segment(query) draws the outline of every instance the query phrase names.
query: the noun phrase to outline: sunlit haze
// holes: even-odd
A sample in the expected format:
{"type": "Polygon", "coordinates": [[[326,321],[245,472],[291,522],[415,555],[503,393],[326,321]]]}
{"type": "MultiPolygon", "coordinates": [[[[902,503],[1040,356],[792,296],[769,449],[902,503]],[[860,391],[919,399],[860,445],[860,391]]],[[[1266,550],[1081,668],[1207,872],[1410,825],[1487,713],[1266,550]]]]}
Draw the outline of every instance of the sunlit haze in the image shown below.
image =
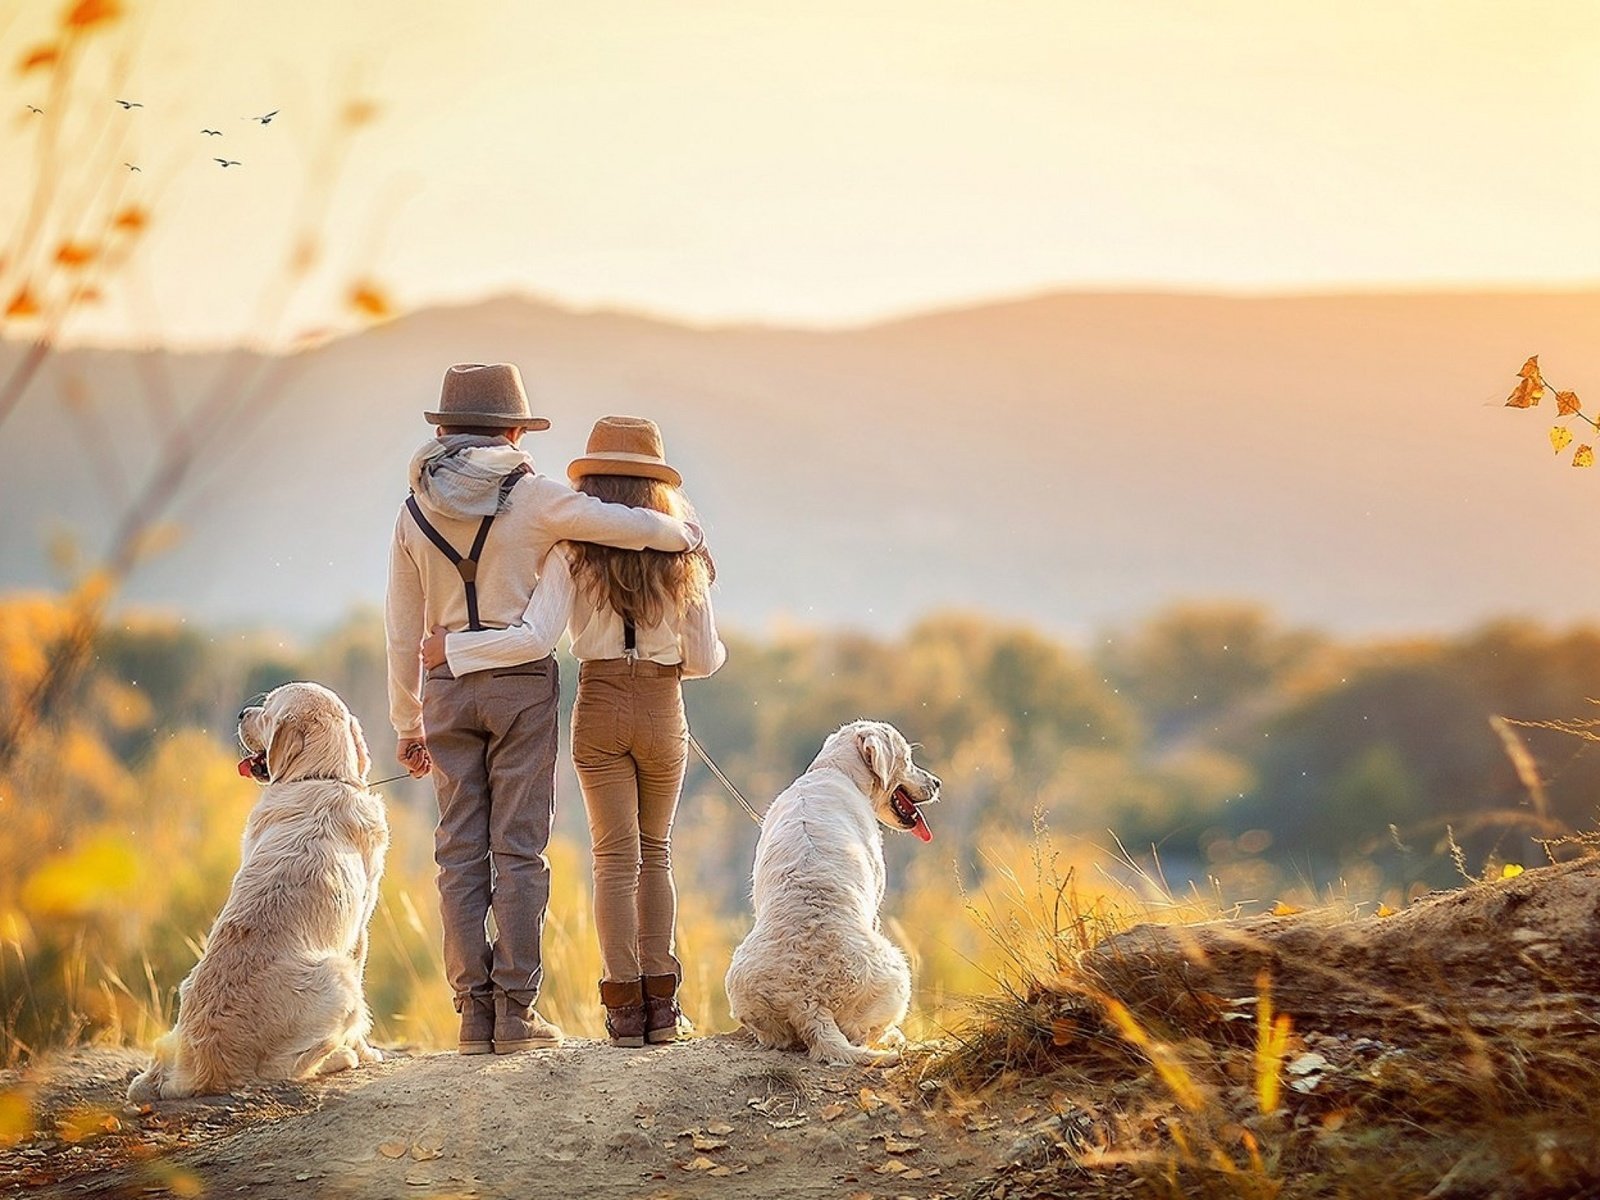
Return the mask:
{"type": "MultiPolygon", "coordinates": [[[[1599,188],[1600,5],[1469,0],[1335,4],[915,0],[883,3],[366,3],[130,4],[130,23],[91,52],[104,103],[107,162],[138,161],[141,173],[117,180],[156,212],[138,283],[77,326],[85,336],[217,341],[339,322],[342,281],[369,277],[405,308],[517,290],[580,305],[625,306],[707,321],[834,323],[1051,287],[1289,290],[1584,283],[1600,278],[1599,188]],[[326,220],[322,278],[264,331],[256,302],[286,253],[290,220],[327,132],[350,97],[374,100],[379,113],[342,156],[326,220]],[[243,118],[281,109],[269,128],[243,118]]],[[[34,77],[8,72],[0,154],[29,153],[34,77]]],[[[39,3],[0,29],[10,62],[47,35],[58,6],[39,3]]],[[[9,225],[24,198],[3,187],[0,202],[9,225]]]]}

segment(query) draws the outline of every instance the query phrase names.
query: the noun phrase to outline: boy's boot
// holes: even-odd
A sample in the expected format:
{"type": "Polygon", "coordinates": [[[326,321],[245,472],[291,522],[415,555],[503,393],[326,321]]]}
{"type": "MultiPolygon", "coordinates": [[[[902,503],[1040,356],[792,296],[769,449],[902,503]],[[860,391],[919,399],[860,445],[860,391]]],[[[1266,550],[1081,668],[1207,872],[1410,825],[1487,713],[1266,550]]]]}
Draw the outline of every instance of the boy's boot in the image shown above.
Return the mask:
{"type": "Polygon", "coordinates": [[[646,1025],[645,1001],[640,980],[626,981],[601,980],[599,987],[601,1000],[605,1010],[605,1027],[613,1045],[641,1048],[645,1043],[646,1025]]]}
{"type": "Polygon", "coordinates": [[[487,994],[469,993],[457,998],[456,1003],[460,1016],[460,1027],[458,1041],[459,1053],[463,1055],[485,1054],[492,1052],[495,1021],[495,1013],[492,995],[487,994]]]}
{"type": "Polygon", "coordinates": [[[678,979],[674,974],[644,976],[643,980],[646,1010],[646,1038],[651,1043],[665,1043],[677,1040],[681,1027],[688,1025],[677,1003],[678,979]]]}
{"type": "Polygon", "coordinates": [[[537,1013],[532,1004],[521,1004],[502,992],[496,991],[494,998],[494,1024],[493,1049],[496,1054],[507,1054],[525,1050],[552,1048],[562,1045],[563,1035],[560,1029],[537,1013]]]}

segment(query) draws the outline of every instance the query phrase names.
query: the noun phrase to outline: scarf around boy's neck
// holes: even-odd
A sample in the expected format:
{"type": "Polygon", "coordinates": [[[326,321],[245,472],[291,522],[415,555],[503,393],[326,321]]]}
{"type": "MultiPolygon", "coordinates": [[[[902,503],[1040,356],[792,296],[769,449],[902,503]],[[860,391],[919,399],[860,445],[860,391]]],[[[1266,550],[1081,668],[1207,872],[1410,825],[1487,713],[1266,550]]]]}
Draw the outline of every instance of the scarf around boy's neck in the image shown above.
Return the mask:
{"type": "Polygon", "coordinates": [[[505,476],[522,464],[533,465],[529,455],[503,438],[470,434],[450,434],[430,440],[413,457],[410,468],[411,488],[429,506],[445,515],[465,518],[489,516],[500,512],[509,501],[510,493],[501,491],[501,483],[505,476]]]}

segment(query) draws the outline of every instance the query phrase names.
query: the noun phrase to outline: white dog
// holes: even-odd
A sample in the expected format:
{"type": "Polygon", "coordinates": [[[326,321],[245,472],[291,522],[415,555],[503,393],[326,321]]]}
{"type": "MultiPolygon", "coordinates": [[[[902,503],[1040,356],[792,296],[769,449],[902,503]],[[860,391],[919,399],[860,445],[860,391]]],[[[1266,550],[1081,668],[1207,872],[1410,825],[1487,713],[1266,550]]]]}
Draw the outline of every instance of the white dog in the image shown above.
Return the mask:
{"type": "Polygon", "coordinates": [[[912,763],[912,748],[892,725],[859,720],[830,735],[808,770],[776,799],[763,821],[753,872],[754,927],[734,953],[725,983],[732,1013],[766,1048],[805,1048],[812,1059],[839,1064],[895,1061],[898,1053],[869,1048],[879,1040],[902,1041],[899,1031],[910,997],[910,970],[904,953],[879,931],[879,909],[886,889],[881,826],[912,832],[925,842],[932,836],[918,806],[938,798],[940,779],[912,763]]]}
{"type": "Polygon", "coordinates": [[[316,684],[291,682],[240,714],[239,738],[250,755],[239,770],[268,782],[244,830],[240,866],[201,959],[179,987],[180,1008],[176,1027],[156,1045],[154,1062],[128,1088],[132,1102],[230,1091],[253,1082],[332,1073],[382,1058],[366,1041],[371,1022],[363,988],[368,923],[375,906],[389,833],[381,799],[366,789],[369,756],[358,722],[335,693],[316,684]]]}

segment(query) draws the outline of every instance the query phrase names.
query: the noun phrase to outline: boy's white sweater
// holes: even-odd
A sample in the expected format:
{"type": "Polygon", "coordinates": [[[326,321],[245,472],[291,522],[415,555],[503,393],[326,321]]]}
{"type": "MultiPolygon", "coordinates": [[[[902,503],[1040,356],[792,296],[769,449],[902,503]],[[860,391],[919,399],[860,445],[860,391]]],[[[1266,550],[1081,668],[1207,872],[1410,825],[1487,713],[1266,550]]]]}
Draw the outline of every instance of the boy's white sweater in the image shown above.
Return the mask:
{"type": "MultiPolygon", "coordinates": [[[[596,542],[632,549],[687,550],[701,543],[697,528],[655,511],[605,503],[536,472],[521,479],[511,491],[508,509],[496,516],[481,554],[476,579],[480,621],[486,628],[504,628],[521,622],[538,581],[538,568],[553,545],[562,539],[596,542]]],[[[420,642],[433,627],[441,625],[455,632],[468,628],[465,592],[459,571],[424,534],[403,504],[394,528],[385,611],[391,724],[401,738],[422,736],[420,642]]],[[[468,554],[482,518],[453,516],[431,507],[418,488],[417,497],[426,517],[460,554],[468,554]]]]}

